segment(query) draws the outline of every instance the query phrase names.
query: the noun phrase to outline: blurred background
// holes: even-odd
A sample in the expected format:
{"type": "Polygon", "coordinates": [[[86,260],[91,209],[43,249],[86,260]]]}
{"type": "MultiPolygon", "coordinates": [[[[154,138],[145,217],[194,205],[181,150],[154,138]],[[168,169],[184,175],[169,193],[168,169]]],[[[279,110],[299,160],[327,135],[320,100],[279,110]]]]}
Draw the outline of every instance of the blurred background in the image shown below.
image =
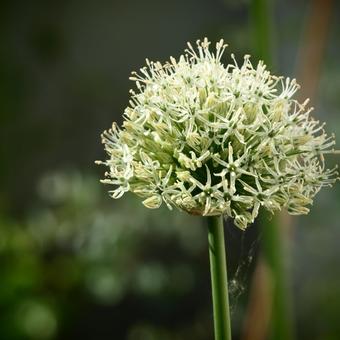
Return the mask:
{"type": "MultiPolygon", "coordinates": [[[[252,54],[254,64],[263,53],[259,52],[261,26],[256,20],[256,10],[250,0],[186,0],[158,1],[154,0],[44,1],[4,1],[0,4],[0,326],[0,340],[66,340],[70,339],[165,340],[212,339],[213,330],[207,239],[204,221],[196,217],[169,212],[165,207],[154,212],[144,208],[138,199],[128,195],[117,201],[109,198],[106,187],[99,183],[105,170],[95,165],[93,160],[106,159],[99,134],[114,121],[121,122],[123,111],[128,102],[128,90],[133,85],[128,79],[130,72],[143,66],[145,57],[165,62],[170,55],[178,57],[187,43],[206,36],[213,41],[224,38],[240,61],[244,54],[252,54]]],[[[340,185],[320,192],[309,215],[291,219],[281,217],[285,237],[282,257],[287,274],[294,329],[297,339],[340,340],[340,307],[340,185]]],[[[311,97],[315,117],[327,122],[326,128],[340,136],[340,39],[340,2],[328,0],[278,0],[270,2],[266,19],[269,24],[271,71],[296,78],[303,86],[298,98],[311,97]]],[[[248,336],[249,330],[263,321],[263,308],[270,293],[265,283],[254,279],[261,254],[261,225],[253,225],[244,233],[226,222],[226,236],[234,339],[256,339],[248,336]]],[[[328,165],[335,165],[339,158],[329,156],[328,165]]],[[[265,339],[268,334],[262,330],[257,339],[265,339]]]]}

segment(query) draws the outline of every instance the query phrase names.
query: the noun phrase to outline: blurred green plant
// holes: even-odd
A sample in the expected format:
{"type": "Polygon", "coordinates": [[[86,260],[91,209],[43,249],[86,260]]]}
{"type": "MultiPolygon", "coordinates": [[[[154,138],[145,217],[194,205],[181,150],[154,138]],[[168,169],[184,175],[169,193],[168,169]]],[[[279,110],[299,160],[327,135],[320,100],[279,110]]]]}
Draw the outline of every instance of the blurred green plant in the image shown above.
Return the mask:
{"type": "MultiPolygon", "coordinates": [[[[162,209],[156,212],[146,213],[143,206],[132,197],[112,203],[101,191],[96,179],[91,176],[83,176],[76,172],[50,174],[41,180],[38,190],[42,201],[28,219],[20,224],[1,218],[0,267],[2,282],[0,286],[0,304],[5,312],[0,315],[1,336],[7,339],[55,339],[62,329],[67,328],[68,318],[72,319],[83,304],[82,299],[89,294],[89,300],[99,305],[116,306],[128,296],[151,299],[160,295],[165,295],[167,299],[177,299],[192,291],[200,266],[188,263],[198,259],[205,245],[204,229],[197,226],[196,219],[183,214],[176,215],[162,209]],[[176,252],[186,253],[177,257],[176,252]],[[170,254],[172,247],[175,252],[170,254]],[[156,258],[161,253],[161,258],[156,258]]],[[[136,320],[137,329],[140,321],[136,320]]]]}

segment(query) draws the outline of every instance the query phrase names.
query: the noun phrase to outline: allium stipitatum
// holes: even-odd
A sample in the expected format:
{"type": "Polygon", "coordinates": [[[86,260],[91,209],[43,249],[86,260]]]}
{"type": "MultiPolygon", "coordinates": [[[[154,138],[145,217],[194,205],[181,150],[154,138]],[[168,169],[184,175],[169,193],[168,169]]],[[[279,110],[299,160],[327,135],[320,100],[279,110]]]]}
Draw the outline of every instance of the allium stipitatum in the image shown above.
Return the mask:
{"type": "Polygon", "coordinates": [[[310,116],[311,108],[307,108],[308,100],[300,104],[293,96],[299,87],[295,80],[272,75],[261,60],[255,67],[251,64],[249,55],[244,56],[243,64],[239,65],[232,54],[233,63],[226,66],[220,61],[227,45],[221,39],[217,44],[214,53],[209,48],[210,42],[206,39],[197,42],[197,49],[188,42],[188,48],[178,61],[172,57],[164,64],[146,60],[146,65],[137,73],[133,72],[131,78],[136,84],[136,91],[132,90],[130,104],[125,110],[122,129],[114,122],[112,128],[101,135],[109,159],[100,163],[109,167],[104,183],[114,185],[110,193],[113,198],[120,198],[125,192],[130,191],[143,198],[143,204],[149,208],[158,208],[164,201],[169,208],[176,207],[191,214],[200,215],[224,215],[232,218],[239,228],[244,229],[255,219],[261,206],[273,213],[283,207],[291,214],[306,214],[315,194],[323,187],[335,182],[338,174],[336,169],[325,169],[323,154],[334,152],[334,135],[327,136],[321,123],[310,116]]]}

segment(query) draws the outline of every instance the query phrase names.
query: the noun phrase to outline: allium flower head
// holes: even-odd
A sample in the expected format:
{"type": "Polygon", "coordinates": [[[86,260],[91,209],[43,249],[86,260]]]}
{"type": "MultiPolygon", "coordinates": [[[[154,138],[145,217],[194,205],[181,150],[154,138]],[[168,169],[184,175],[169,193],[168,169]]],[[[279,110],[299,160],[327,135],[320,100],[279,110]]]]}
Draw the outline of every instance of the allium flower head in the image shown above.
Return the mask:
{"type": "Polygon", "coordinates": [[[146,60],[146,65],[137,73],[133,72],[131,79],[136,83],[136,91],[131,90],[130,105],[125,109],[122,129],[115,122],[110,130],[103,133],[102,138],[109,159],[101,163],[109,167],[104,183],[112,184],[111,196],[118,199],[128,190],[143,198],[144,205],[149,208],[158,208],[164,200],[168,208],[176,207],[191,214],[206,215],[225,215],[231,217],[239,228],[244,229],[255,219],[261,206],[272,212],[284,207],[292,214],[306,214],[314,196],[321,187],[330,185],[336,181],[337,174],[336,169],[325,169],[323,154],[333,152],[334,136],[327,136],[319,122],[310,117],[310,111],[307,107],[308,100],[302,103],[292,98],[299,87],[295,80],[272,75],[261,60],[255,68],[251,63],[249,55],[245,56],[242,65],[238,64],[232,54],[233,63],[224,66],[221,59],[226,47],[222,39],[217,44],[214,53],[209,48],[210,42],[206,39],[197,42],[196,50],[189,42],[184,54],[177,60],[172,57],[164,64],[146,60]]]}

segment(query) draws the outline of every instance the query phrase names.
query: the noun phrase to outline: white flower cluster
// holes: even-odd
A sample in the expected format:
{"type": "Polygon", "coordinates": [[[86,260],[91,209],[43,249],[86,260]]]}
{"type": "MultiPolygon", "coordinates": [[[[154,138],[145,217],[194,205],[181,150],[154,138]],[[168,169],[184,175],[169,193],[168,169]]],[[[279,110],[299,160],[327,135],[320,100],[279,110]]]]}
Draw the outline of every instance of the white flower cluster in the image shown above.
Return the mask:
{"type": "Polygon", "coordinates": [[[306,214],[314,196],[322,186],[332,185],[337,179],[336,169],[325,169],[323,154],[333,152],[334,136],[328,137],[319,122],[309,116],[311,109],[306,110],[307,100],[302,104],[291,98],[299,87],[295,80],[271,75],[262,61],[254,68],[246,54],[240,67],[232,54],[233,63],[225,66],[220,62],[226,46],[222,40],[218,42],[214,53],[209,50],[210,43],[206,38],[198,42],[195,50],[189,42],[184,54],[177,60],[171,57],[168,63],[146,61],[147,66],[141,69],[139,73],[133,73],[130,79],[136,82],[137,92],[131,90],[130,106],[125,109],[123,127],[119,128],[114,122],[111,130],[103,132],[102,139],[109,157],[106,162],[97,162],[110,167],[103,182],[114,185],[114,189],[110,192],[113,198],[120,198],[125,192],[130,191],[143,198],[144,205],[149,208],[158,208],[163,200],[170,209],[174,206],[191,214],[208,215],[225,215],[231,217],[239,228],[244,229],[255,219],[261,206],[272,212],[284,207],[292,214],[306,214]]]}

